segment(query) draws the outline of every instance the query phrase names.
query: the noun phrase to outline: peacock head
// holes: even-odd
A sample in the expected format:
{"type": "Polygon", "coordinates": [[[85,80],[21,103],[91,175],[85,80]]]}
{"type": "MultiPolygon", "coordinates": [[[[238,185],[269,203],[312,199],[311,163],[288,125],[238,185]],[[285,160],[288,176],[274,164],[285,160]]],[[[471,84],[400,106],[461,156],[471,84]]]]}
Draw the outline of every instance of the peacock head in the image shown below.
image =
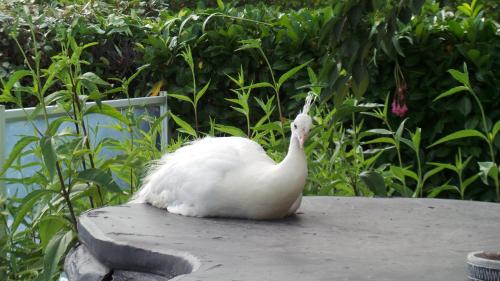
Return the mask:
{"type": "Polygon", "coordinates": [[[298,114],[294,121],[291,123],[292,138],[294,137],[298,139],[300,147],[303,148],[305,142],[307,138],[312,127],[312,119],[308,114],[311,104],[313,100],[313,96],[309,95],[306,99],[306,101],[302,112],[298,114]]]}

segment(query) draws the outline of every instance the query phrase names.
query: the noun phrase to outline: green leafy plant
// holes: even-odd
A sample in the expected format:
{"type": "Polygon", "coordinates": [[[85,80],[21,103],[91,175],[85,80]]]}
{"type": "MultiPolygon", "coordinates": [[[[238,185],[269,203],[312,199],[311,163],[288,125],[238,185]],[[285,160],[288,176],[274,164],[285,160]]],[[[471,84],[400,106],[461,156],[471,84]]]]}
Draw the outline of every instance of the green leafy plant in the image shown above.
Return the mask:
{"type": "Polygon", "coordinates": [[[242,90],[246,89],[263,88],[268,87],[273,89],[276,99],[280,123],[282,128],[281,131],[284,136],[283,124],[284,126],[284,117],[282,112],[282,108],[280,96],[280,90],[283,85],[287,80],[309,64],[311,60],[305,62],[300,65],[293,68],[289,70],[279,77],[278,82],[276,80],[273,69],[267,57],[262,48],[260,41],[255,39],[248,39],[240,41],[241,45],[242,44],[240,48],[236,49],[236,51],[251,49],[256,49],[262,57],[266,63],[270,75],[272,80],[272,84],[268,82],[263,82],[252,84],[248,86],[241,88],[242,90]]]}
{"type": "Polygon", "coordinates": [[[489,154],[491,161],[487,162],[478,162],[481,171],[483,180],[487,185],[487,178],[492,178],[496,192],[497,201],[500,202],[500,183],[498,170],[499,168],[495,161],[494,141],[496,136],[500,130],[500,121],[498,121],[490,128],[487,123],[487,120],[483,106],[478,96],[471,85],[466,63],[463,65],[463,72],[452,69],[448,71],[456,81],[457,81],[463,84],[461,86],[457,86],[441,94],[433,100],[435,101],[463,92],[464,92],[472,96],[478,107],[481,114],[482,128],[483,132],[473,129],[468,129],[460,130],[439,139],[428,147],[432,147],[444,143],[459,139],[472,137],[481,139],[487,143],[489,150],[489,154]]]}
{"type": "Polygon", "coordinates": [[[7,268],[0,269],[6,280],[34,279],[51,281],[59,275],[61,262],[67,251],[75,242],[77,233],[76,220],[79,213],[91,208],[124,202],[138,184],[146,161],[159,152],[156,143],[161,119],[137,118],[130,107],[123,113],[108,105],[100,103],[105,94],[121,92],[128,96],[128,85],[145,68],[141,68],[129,78],[115,80],[121,83],[119,87],[111,88],[111,84],[92,72],[82,73],[81,66],[88,63],[80,57],[83,50],[95,44],[78,45],[72,37],[68,37],[67,42],[62,45],[61,53],[52,57],[52,62],[46,69],[40,66],[40,52],[33,36],[35,58],[31,62],[22,48],[21,53],[25,55],[28,70],[19,70],[4,83],[0,99],[15,103],[24,110],[26,119],[33,128],[34,135],[23,136],[15,145],[0,170],[0,176],[4,176],[8,169],[17,169],[23,177],[19,178],[0,178],[7,184],[21,183],[27,194],[22,198],[13,197],[7,199],[6,215],[12,217],[12,224],[2,223],[7,238],[0,250],[2,259],[7,261],[7,268]],[[92,114],[105,115],[116,122],[115,129],[128,132],[130,138],[124,143],[111,139],[96,140],[97,132],[92,132],[85,118],[92,114]],[[23,99],[26,95],[35,97],[38,102],[34,110],[29,113],[24,108],[23,99]],[[46,108],[54,104],[63,115],[51,119],[46,108]],[[111,149],[121,153],[103,160],[100,151],[104,149],[111,149]],[[116,183],[111,172],[118,178],[126,182],[130,187],[129,194],[116,183]],[[140,120],[149,124],[151,130],[147,133],[139,129],[141,125],[140,120]],[[22,171],[27,167],[35,168],[33,175],[23,175],[22,171]],[[43,127],[34,121],[40,113],[43,123],[43,127]],[[84,105],[90,99],[97,103],[91,106],[84,105]],[[25,163],[28,156],[35,160],[25,163]]]}

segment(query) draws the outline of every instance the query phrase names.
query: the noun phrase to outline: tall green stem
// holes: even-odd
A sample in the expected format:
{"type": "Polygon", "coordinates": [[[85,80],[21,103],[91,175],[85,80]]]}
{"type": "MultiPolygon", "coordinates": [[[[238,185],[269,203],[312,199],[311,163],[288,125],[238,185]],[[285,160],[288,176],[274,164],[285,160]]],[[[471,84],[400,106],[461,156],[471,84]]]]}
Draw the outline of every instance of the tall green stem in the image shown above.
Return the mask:
{"type": "Polygon", "coordinates": [[[196,90],[196,80],[194,71],[194,67],[192,68],[191,69],[193,85],[193,104],[195,119],[195,127],[197,132],[199,128],[198,119],[197,108],[197,104],[195,103],[197,91],[196,90]]]}
{"type": "Polygon", "coordinates": [[[418,193],[420,197],[423,197],[423,184],[422,173],[421,162],[419,152],[420,151],[416,151],[417,162],[418,168],[418,178],[417,195],[418,193]]]}
{"type": "MultiPolygon", "coordinates": [[[[79,122],[81,125],[84,138],[84,144],[90,152],[88,155],[91,168],[95,169],[95,163],[93,157],[89,139],[85,121],[80,115],[82,109],[78,95],[74,76],[72,70],[71,65],[68,72],[69,72],[71,87],[71,91],[73,102],[76,107],[73,108],[75,118],[75,121],[79,122]]],[[[103,198],[100,186],[97,184],[97,190],[99,198],[102,204],[104,204],[103,198]]]]}
{"type": "Polygon", "coordinates": [[[69,210],[73,226],[74,226],[75,231],[78,231],[77,226],[77,221],[75,213],[70,198],[70,191],[68,186],[68,190],[65,185],[64,180],[60,166],[59,162],[57,160],[56,163],[56,168],[58,176],[59,181],[61,185],[61,192],[64,199],[65,200],[69,210]]]}
{"type": "Polygon", "coordinates": [[[275,92],[276,99],[278,110],[281,127],[281,131],[283,137],[284,135],[284,120],[282,112],[278,83],[277,85],[272,68],[270,63],[262,49],[263,48],[259,48],[259,50],[261,54],[265,61],[270,73],[273,83],[273,88],[275,92]]]}
{"type": "MultiPolygon", "coordinates": [[[[493,140],[491,140],[488,136],[489,131],[487,125],[485,113],[481,103],[478,97],[472,88],[468,87],[468,89],[469,93],[473,96],[480,110],[482,118],[483,129],[488,142],[490,157],[492,162],[495,163],[495,156],[493,148],[493,140]]],[[[498,176],[494,178],[495,188],[496,190],[497,202],[500,202],[500,183],[499,181],[498,176]]]]}

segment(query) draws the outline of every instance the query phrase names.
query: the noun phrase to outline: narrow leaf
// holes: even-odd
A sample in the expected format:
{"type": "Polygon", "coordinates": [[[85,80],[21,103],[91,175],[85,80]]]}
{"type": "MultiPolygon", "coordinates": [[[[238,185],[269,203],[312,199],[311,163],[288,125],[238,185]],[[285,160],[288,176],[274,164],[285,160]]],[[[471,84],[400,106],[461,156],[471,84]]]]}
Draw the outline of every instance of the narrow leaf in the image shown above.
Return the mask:
{"type": "Polygon", "coordinates": [[[53,142],[53,138],[50,136],[45,136],[40,139],[40,146],[42,151],[43,161],[46,168],[49,174],[49,180],[52,181],[54,177],[55,174],[57,157],[54,149],[53,142]]]}
{"type": "Polygon", "coordinates": [[[128,119],[115,108],[109,105],[105,104],[97,105],[97,104],[90,107],[85,110],[84,115],[93,114],[100,114],[105,115],[112,118],[125,124],[128,124],[128,119]]]}
{"type": "Polygon", "coordinates": [[[418,181],[418,175],[412,171],[396,166],[391,166],[390,169],[393,174],[400,179],[402,179],[406,176],[407,176],[415,180],[416,181],[418,181]]]}
{"type": "Polygon", "coordinates": [[[168,94],[168,97],[170,97],[180,100],[188,102],[194,105],[193,101],[187,96],[179,94],[168,94]]]}
{"type": "MultiPolygon", "coordinates": [[[[428,171],[424,174],[423,181],[424,182],[431,177],[436,174],[442,171],[445,167],[438,166],[428,171]]],[[[431,162],[430,164],[432,164],[431,162]]]]}
{"type": "Polygon", "coordinates": [[[110,86],[110,84],[102,79],[94,73],[92,72],[87,72],[77,77],[81,80],[90,82],[97,85],[110,86]]]}
{"type": "Polygon", "coordinates": [[[120,187],[118,186],[110,174],[102,170],[98,169],[87,169],[78,173],[77,178],[85,182],[93,182],[101,186],[105,189],[111,192],[118,193],[122,192],[121,191],[120,187]]]}
{"type": "Polygon", "coordinates": [[[453,133],[440,139],[429,146],[426,148],[429,148],[437,145],[443,143],[458,139],[472,137],[479,137],[485,140],[485,142],[489,140],[480,132],[476,130],[468,129],[464,129],[466,130],[461,130],[453,133]]]}
{"type": "Polygon", "coordinates": [[[48,281],[53,279],[53,275],[59,272],[59,264],[63,259],[66,253],[74,238],[73,230],[69,230],[65,232],[59,232],[53,236],[48,245],[44,254],[44,271],[42,275],[40,275],[38,280],[48,281]]]}
{"type": "Polygon", "coordinates": [[[244,90],[257,88],[261,88],[268,87],[273,88],[273,85],[267,82],[259,82],[261,83],[251,84],[251,85],[240,88],[240,90],[244,90]]]}
{"type": "Polygon", "coordinates": [[[1,95],[10,96],[10,92],[15,84],[17,82],[21,79],[32,74],[30,71],[26,70],[21,70],[14,72],[9,78],[9,79],[5,84],[1,95]]]}
{"type": "Polygon", "coordinates": [[[210,80],[200,91],[196,94],[194,104],[197,105],[198,103],[198,102],[201,98],[206,92],[210,84],[210,80]]]}
{"type": "Polygon", "coordinates": [[[459,192],[459,190],[456,186],[452,185],[449,185],[448,182],[438,187],[436,187],[432,188],[431,192],[426,196],[429,198],[434,198],[438,196],[441,192],[446,191],[455,191],[459,192]]]}
{"type": "Polygon", "coordinates": [[[394,139],[387,137],[381,137],[379,138],[378,138],[364,142],[364,144],[384,143],[386,143],[390,144],[395,145],[395,143],[394,139]]]}
{"type": "Polygon", "coordinates": [[[217,123],[214,127],[214,129],[220,132],[228,134],[232,136],[246,137],[247,135],[240,129],[236,127],[218,124],[217,123]]]}
{"type": "Polygon", "coordinates": [[[415,151],[418,153],[420,149],[421,135],[421,128],[419,127],[418,126],[415,132],[416,133],[411,136],[412,140],[412,142],[415,148],[415,151]]]}
{"type": "Polygon", "coordinates": [[[379,196],[383,196],[383,197],[387,196],[387,189],[385,184],[384,179],[380,174],[374,171],[365,171],[360,174],[360,176],[361,180],[366,184],[369,189],[377,195],[379,196]]]}
{"type": "Polygon", "coordinates": [[[441,94],[433,100],[433,102],[445,97],[455,94],[459,92],[466,91],[468,90],[468,88],[464,86],[457,86],[441,94]]]}
{"type": "Polygon", "coordinates": [[[402,136],[404,129],[405,123],[408,119],[409,118],[405,118],[400,124],[397,130],[395,135],[397,140],[399,140],[403,137],[402,136]]]}
{"type": "Polygon", "coordinates": [[[463,73],[454,69],[447,70],[452,76],[454,79],[462,83],[467,86],[469,86],[469,79],[467,73],[463,73]]]}
{"type": "Polygon", "coordinates": [[[495,179],[498,177],[498,172],[499,172],[498,168],[496,164],[492,162],[478,162],[479,167],[480,171],[479,175],[481,176],[481,180],[487,185],[488,185],[488,177],[495,179]]]}
{"type": "Polygon", "coordinates": [[[498,121],[494,124],[494,125],[492,129],[492,140],[490,141],[494,141],[496,135],[500,130],[500,120],[498,121]]]}
{"type": "Polygon", "coordinates": [[[291,69],[285,73],[279,78],[278,83],[279,87],[287,80],[294,75],[303,68],[307,66],[308,64],[312,62],[312,60],[310,60],[298,66],[291,69]]]}
{"type": "Polygon", "coordinates": [[[38,140],[38,138],[33,136],[24,136],[15,144],[10,153],[8,157],[3,164],[0,171],[0,176],[1,176],[10,168],[12,164],[19,156],[25,147],[34,142],[38,140]]]}
{"type": "Polygon", "coordinates": [[[186,122],[179,117],[170,112],[170,115],[176,124],[184,130],[182,131],[192,136],[197,137],[197,134],[195,130],[186,122]]]}
{"type": "Polygon", "coordinates": [[[34,205],[38,202],[44,197],[56,193],[52,190],[48,189],[39,189],[31,192],[26,196],[22,200],[20,207],[16,210],[15,217],[10,229],[11,233],[15,233],[17,229],[22,222],[26,217],[27,213],[32,211],[34,205]]]}

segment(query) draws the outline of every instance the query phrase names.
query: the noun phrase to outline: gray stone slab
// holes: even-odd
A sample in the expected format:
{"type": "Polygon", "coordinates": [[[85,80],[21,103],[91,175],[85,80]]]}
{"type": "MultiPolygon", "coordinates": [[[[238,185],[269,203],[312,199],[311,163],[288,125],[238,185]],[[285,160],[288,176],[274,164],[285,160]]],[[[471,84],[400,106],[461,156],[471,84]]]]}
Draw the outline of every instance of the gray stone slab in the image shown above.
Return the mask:
{"type": "Polygon", "coordinates": [[[90,253],[85,245],[80,244],[76,246],[67,254],[64,265],[66,276],[70,281],[150,281],[167,281],[169,278],[149,273],[124,270],[118,270],[110,268],[105,265],[91,254],[90,253]]]}
{"type": "Polygon", "coordinates": [[[65,260],[64,267],[65,272],[69,280],[88,281],[100,281],[104,279],[108,276],[111,270],[90,254],[85,246],[79,245],[71,250],[67,255],[65,260]]]}
{"type": "Polygon", "coordinates": [[[270,221],[253,221],[232,219],[183,217],[143,204],[134,204],[110,207],[90,211],[81,215],[79,221],[80,239],[94,256],[111,268],[155,273],[185,281],[208,280],[379,280],[383,281],[420,280],[464,280],[466,256],[468,252],[479,250],[498,250],[500,246],[500,204],[449,200],[424,199],[345,198],[327,197],[305,197],[298,214],[284,220],[270,221]]]}

